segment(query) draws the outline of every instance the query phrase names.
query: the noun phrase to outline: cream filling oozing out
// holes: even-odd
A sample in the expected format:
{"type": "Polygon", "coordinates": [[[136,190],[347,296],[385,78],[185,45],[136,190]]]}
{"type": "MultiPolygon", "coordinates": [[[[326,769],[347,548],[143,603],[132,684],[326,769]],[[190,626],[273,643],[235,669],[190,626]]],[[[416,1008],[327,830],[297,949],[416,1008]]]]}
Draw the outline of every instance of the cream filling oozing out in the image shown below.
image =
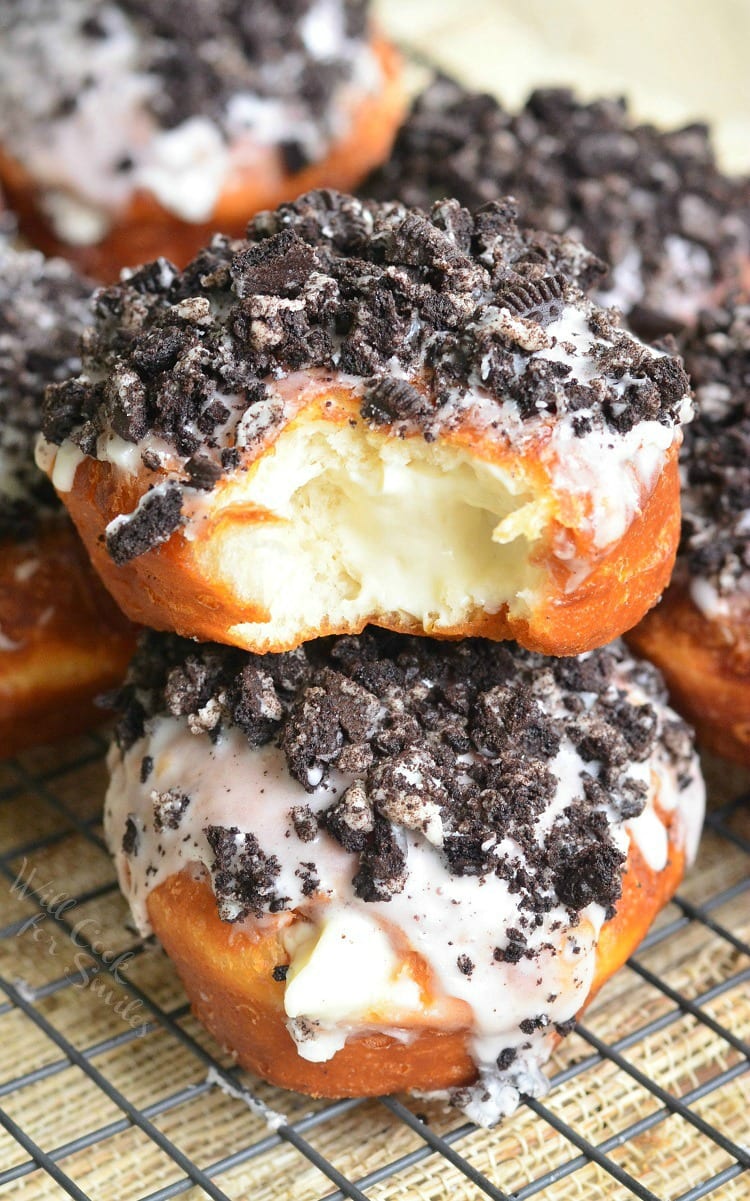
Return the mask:
{"type": "MultiPolygon", "coordinates": [[[[497,961],[492,953],[519,919],[518,901],[500,877],[451,876],[439,851],[440,830],[401,831],[408,872],[404,889],[386,902],[363,902],[352,889],[357,860],[324,832],[302,844],[289,821],[292,806],[309,805],[315,812],[327,807],[352,781],[336,771],[310,794],[289,776],[282,751],[272,745],[251,749],[238,729],[223,731],[215,745],[190,732],[185,719],[163,718],[123,756],[115,747],[110,753],[111,780],[105,807],[105,827],[122,886],[141,932],[149,932],[147,905],[149,891],[184,868],[210,870],[213,856],[203,830],[211,824],[253,833],[262,848],[281,862],[275,891],[287,898],[298,919],[284,934],[290,959],[285,1001],[289,1029],[301,1056],[317,1062],[332,1057],[350,1035],[376,1029],[409,1039],[420,1026],[429,1025],[430,1013],[391,938],[393,930],[430,966],[437,991],[433,1003],[437,1017],[443,997],[464,1001],[472,1012],[471,1045],[483,1086],[468,1103],[471,1116],[485,1123],[513,1110],[520,1090],[539,1093],[546,1086],[539,1066],[548,1059],[554,1025],[574,1017],[588,994],[594,973],[596,942],[605,914],[600,905],[591,903],[574,926],[562,904],[542,916],[541,926],[527,932],[530,956],[515,963],[497,961]],[[177,828],[154,829],[152,793],[174,788],[192,798],[177,828]],[[304,896],[298,871],[302,862],[313,862],[320,884],[313,897],[304,896]],[[137,851],[126,857],[121,845],[128,817],[138,829],[137,851]],[[518,1024],[543,1012],[551,1024],[525,1035],[518,1024]],[[498,1071],[496,1056],[507,1047],[517,1051],[511,1072],[498,1071]],[[139,777],[143,755],[153,756],[154,767],[145,785],[139,777]],[[463,954],[475,965],[469,976],[458,965],[463,954]]],[[[658,750],[649,762],[634,766],[630,773],[649,783],[649,798],[642,816],[622,825],[608,812],[615,844],[625,853],[632,842],[655,872],[667,863],[668,839],[662,813],[673,814],[671,839],[694,858],[703,817],[703,785],[696,765],[689,787],[679,790],[667,758],[658,750]]],[[[583,761],[567,739],[550,765],[559,782],[557,793],[537,821],[535,834],[540,843],[556,818],[579,793],[583,761]]],[[[497,853],[525,859],[521,848],[507,837],[498,843],[497,853]]]]}
{"type": "Polygon", "coordinates": [[[227,180],[234,171],[254,169],[278,177],[283,173],[277,147],[286,140],[300,144],[312,162],[323,158],[333,142],[347,133],[356,102],[382,85],[381,70],[369,45],[347,38],[340,0],[318,0],[300,25],[308,54],[324,63],[334,57],[350,64],[350,79],[334,89],[323,127],[312,121],[299,101],[273,97],[273,72],[297,72],[293,55],[264,67],[270,96],[238,92],[228,104],[220,126],[206,115],[194,114],[172,129],[161,129],[147,108],[160,83],[145,67],[137,30],[116,5],[105,4],[96,14],[107,36],[87,38],[80,29],[92,6],[79,0],[67,0],[66,5],[38,3],[37,19],[28,18],[25,27],[0,36],[0,133],[5,149],[19,158],[43,192],[43,202],[57,234],[68,243],[86,245],[100,240],[137,190],[149,191],[166,209],[188,222],[208,220],[227,180]],[[50,120],[54,88],[61,90],[60,101],[75,95],[76,105],[63,116],[50,120]]]}

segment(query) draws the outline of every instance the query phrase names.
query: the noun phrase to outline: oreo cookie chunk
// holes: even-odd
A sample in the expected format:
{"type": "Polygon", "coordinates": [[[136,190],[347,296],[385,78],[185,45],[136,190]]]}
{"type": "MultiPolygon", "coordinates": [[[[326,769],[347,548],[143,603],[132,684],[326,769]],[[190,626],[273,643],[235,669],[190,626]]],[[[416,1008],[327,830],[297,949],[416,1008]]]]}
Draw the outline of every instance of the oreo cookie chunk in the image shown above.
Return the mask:
{"type": "Polygon", "coordinates": [[[7,238],[0,237],[0,539],[24,539],[32,534],[40,514],[58,504],[51,487],[34,462],[34,444],[41,425],[42,400],[46,385],[73,377],[80,370],[79,343],[83,330],[90,320],[89,305],[90,285],[61,260],[46,260],[37,252],[16,250],[7,238]]]}
{"type": "Polygon", "coordinates": [[[391,159],[363,185],[363,194],[424,207],[447,195],[473,207],[509,193],[515,197],[523,224],[558,234],[566,232],[580,239],[611,267],[607,280],[596,289],[599,301],[622,309],[633,328],[647,336],[656,336],[693,323],[699,310],[742,279],[750,283],[750,181],[726,177],[717,166],[708,128],[698,123],[666,131],[633,121],[623,100],[605,99],[583,104],[567,89],[537,89],[518,113],[508,112],[490,95],[468,91],[448,77],[439,77],[418,97],[397,138],[391,159]]]}

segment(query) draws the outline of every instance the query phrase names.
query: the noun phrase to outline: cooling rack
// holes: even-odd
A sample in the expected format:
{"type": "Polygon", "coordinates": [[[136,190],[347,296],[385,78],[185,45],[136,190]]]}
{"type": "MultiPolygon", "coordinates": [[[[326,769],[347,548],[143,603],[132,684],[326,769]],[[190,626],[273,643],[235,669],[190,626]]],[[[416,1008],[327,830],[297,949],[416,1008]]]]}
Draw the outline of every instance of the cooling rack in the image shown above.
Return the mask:
{"type": "MultiPolygon", "coordinates": [[[[130,931],[100,830],[104,740],[99,734],[0,765],[0,1196],[39,1201],[58,1197],[159,1201],[174,1197],[311,1201],[416,1199],[434,1201],[596,1198],[696,1201],[704,1196],[737,1201],[750,1193],[750,798],[719,800],[711,810],[698,865],[628,965],[610,982],[552,1062],[552,1091],[541,1101],[529,1100],[495,1131],[481,1131],[436,1103],[395,1097],[374,1101],[317,1102],[272,1088],[238,1070],[194,1021],[169,962],[158,949],[130,931]]],[[[727,795],[729,780],[719,778],[715,793],[727,795]]]]}

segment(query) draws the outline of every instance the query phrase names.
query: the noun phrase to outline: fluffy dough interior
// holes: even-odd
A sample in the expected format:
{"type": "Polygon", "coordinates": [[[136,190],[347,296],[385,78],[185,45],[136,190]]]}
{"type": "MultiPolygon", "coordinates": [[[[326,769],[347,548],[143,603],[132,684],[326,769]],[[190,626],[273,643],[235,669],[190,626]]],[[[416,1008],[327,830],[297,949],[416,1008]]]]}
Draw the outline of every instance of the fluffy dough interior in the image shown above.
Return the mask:
{"type": "MultiPolygon", "coordinates": [[[[524,615],[544,572],[532,562],[532,553],[548,523],[548,502],[536,495],[520,464],[510,469],[480,459],[462,447],[429,443],[419,438],[396,439],[357,423],[355,427],[323,421],[292,423],[249,472],[236,476],[212,503],[209,531],[197,523],[195,553],[209,577],[220,581],[243,602],[274,611],[274,635],[283,638],[299,629],[364,622],[374,614],[401,614],[430,630],[461,625],[477,608],[493,614],[507,604],[512,613],[524,615]]],[[[232,628],[239,641],[263,639],[263,622],[245,622],[232,628]]]]}

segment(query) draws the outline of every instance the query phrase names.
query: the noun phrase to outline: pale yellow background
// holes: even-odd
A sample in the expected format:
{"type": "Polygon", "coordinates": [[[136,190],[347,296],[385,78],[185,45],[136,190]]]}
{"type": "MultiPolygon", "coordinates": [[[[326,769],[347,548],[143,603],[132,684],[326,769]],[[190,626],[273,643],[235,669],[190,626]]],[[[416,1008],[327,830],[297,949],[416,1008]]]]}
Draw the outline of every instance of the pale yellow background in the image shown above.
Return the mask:
{"type": "Polygon", "coordinates": [[[716,138],[725,164],[732,169],[750,169],[750,0],[582,0],[380,0],[376,5],[382,24],[398,39],[423,51],[466,82],[495,93],[508,104],[518,105],[533,86],[561,83],[573,85],[585,96],[627,94],[640,117],[670,124],[708,117],[715,126],[716,138]]]}

